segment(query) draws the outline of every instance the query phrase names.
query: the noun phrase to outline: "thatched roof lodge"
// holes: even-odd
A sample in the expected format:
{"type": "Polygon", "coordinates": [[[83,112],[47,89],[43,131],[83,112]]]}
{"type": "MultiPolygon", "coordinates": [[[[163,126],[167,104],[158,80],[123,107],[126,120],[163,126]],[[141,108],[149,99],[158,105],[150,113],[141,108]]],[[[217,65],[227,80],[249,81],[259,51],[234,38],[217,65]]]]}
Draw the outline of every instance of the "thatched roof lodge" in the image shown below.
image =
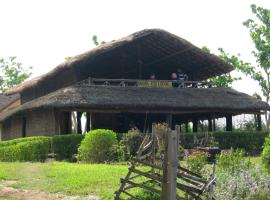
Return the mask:
{"type": "Polygon", "coordinates": [[[131,123],[135,123],[139,128],[143,129],[151,123],[157,121],[166,121],[172,124],[192,122],[194,131],[196,131],[197,121],[201,119],[209,119],[209,130],[212,130],[212,118],[227,117],[227,130],[231,130],[231,116],[244,113],[261,114],[264,110],[269,110],[269,105],[246,94],[227,88],[214,88],[204,81],[208,78],[230,72],[234,68],[212,54],[207,53],[185,40],[163,30],[151,29],[135,33],[121,39],[103,44],[90,51],[72,58],[61,64],[48,73],[26,82],[8,91],[5,96],[14,95],[21,97],[18,105],[9,109],[5,109],[0,112],[0,120],[2,127],[2,139],[8,139],[36,135],[43,135],[66,134],[71,132],[71,112],[77,111],[77,132],[82,133],[80,117],[84,111],[86,115],[86,129],[97,128],[111,128],[117,131],[127,131],[131,123]],[[179,87],[172,87],[173,83],[170,79],[171,73],[175,71],[180,68],[190,78],[179,87]],[[154,72],[158,80],[148,80],[149,75],[154,72]]]}

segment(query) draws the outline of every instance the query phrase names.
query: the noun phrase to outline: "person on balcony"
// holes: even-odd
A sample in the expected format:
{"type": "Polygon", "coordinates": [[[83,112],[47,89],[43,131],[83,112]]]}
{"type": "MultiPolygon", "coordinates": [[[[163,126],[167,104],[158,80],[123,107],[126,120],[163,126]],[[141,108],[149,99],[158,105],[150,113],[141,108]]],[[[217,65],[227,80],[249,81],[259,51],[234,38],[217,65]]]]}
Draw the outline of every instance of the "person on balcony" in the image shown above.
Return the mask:
{"type": "Polygon", "coordinates": [[[179,86],[180,87],[184,87],[185,86],[184,81],[187,81],[188,80],[188,76],[184,73],[183,72],[181,69],[177,69],[177,79],[179,83],[178,87],[179,86]]]}
{"type": "Polygon", "coordinates": [[[178,87],[179,83],[178,82],[178,78],[176,73],[172,73],[171,75],[172,85],[174,87],[178,87]]]}
{"type": "Polygon", "coordinates": [[[156,80],[156,77],[154,73],[151,73],[149,79],[152,80],[156,80]]]}

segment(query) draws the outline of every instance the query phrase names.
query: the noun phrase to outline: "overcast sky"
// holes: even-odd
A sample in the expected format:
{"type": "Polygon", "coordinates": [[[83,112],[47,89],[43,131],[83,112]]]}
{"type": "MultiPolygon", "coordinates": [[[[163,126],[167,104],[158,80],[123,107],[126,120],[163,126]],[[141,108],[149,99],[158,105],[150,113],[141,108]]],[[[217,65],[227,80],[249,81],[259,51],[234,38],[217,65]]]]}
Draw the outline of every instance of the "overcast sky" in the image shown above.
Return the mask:
{"type": "MultiPolygon", "coordinates": [[[[17,56],[19,61],[28,66],[33,66],[33,77],[44,73],[52,69],[57,65],[64,61],[65,57],[77,55],[94,47],[91,39],[93,35],[97,35],[99,39],[106,41],[120,38],[137,31],[147,28],[161,28],[188,40],[199,47],[208,46],[214,53],[218,47],[222,47],[228,52],[232,54],[240,54],[245,61],[254,62],[251,52],[253,48],[247,28],[242,25],[242,22],[251,17],[253,17],[250,9],[250,4],[254,3],[265,8],[270,8],[270,0],[206,0],[202,1],[196,0],[180,0],[172,1],[166,0],[162,1],[154,0],[106,0],[108,1],[100,0],[48,0],[44,1],[36,0],[0,0],[0,57],[17,56]]],[[[257,90],[256,84],[249,80],[245,80],[233,85],[235,89],[251,94],[257,90]]]]}

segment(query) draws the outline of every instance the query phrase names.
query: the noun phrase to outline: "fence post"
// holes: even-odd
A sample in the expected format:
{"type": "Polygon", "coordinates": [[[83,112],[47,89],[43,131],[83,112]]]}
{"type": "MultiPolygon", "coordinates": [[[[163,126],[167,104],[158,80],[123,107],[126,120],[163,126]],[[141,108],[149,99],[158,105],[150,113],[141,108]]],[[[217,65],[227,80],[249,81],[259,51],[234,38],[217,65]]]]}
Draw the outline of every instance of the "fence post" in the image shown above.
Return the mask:
{"type": "Polygon", "coordinates": [[[178,159],[177,153],[178,145],[179,141],[178,140],[177,131],[170,130],[166,135],[165,140],[165,152],[163,164],[163,177],[162,190],[162,194],[161,199],[164,200],[176,200],[176,181],[177,177],[178,159]]]}

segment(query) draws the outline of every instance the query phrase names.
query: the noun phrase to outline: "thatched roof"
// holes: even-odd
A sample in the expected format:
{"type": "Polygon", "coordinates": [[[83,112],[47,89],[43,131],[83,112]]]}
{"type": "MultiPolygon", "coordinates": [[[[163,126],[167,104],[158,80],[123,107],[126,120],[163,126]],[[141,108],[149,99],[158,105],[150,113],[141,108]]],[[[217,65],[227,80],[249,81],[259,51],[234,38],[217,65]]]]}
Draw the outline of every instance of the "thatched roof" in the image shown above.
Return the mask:
{"type": "Polygon", "coordinates": [[[10,95],[6,95],[0,94],[0,111],[12,103],[20,98],[20,95],[18,94],[10,95]]]}
{"type": "Polygon", "coordinates": [[[267,110],[270,108],[268,104],[246,94],[238,92],[232,89],[216,88],[203,89],[195,88],[146,88],[132,87],[100,86],[96,86],[74,85],[54,92],[47,95],[23,104],[21,107],[9,112],[0,115],[0,121],[4,120],[12,115],[20,113],[29,110],[39,108],[59,108],[65,110],[103,111],[149,112],[172,113],[190,113],[195,112],[199,113],[208,112],[234,113],[238,114],[243,113],[259,113],[260,111],[267,110]]]}
{"type": "Polygon", "coordinates": [[[234,68],[220,59],[216,56],[203,51],[189,42],[177,36],[163,30],[157,29],[147,29],[130,35],[121,39],[104,44],[97,47],[90,51],[74,57],[59,65],[54,69],[48,73],[26,82],[8,91],[8,94],[20,92],[30,89],[27,94],[38,92],[36,96],[30,99],[47,94],[58,89],[72,85],[91,76],[97,78],[148,78],[151,72],[155,72],[158,79],[169,79],[171,73],[180,68],[187,74],[191,80],[202,80],[229,72],[234,68]]]}

